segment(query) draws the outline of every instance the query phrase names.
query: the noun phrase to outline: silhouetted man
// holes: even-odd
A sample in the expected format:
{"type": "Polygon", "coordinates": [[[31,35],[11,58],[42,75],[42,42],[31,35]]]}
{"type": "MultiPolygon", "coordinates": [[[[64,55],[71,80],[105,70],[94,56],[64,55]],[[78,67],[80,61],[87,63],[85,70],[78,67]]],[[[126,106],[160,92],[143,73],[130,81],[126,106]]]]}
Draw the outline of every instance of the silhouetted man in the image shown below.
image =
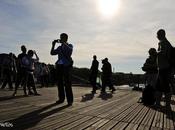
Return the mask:
{"type": "Polygon", "coordinates": [[[26,90],[26,88],[24,88],[24,85],[26,81],[26,69],[24,65],[22,63],[22,58],[28,55],[26,54],[27,50],[25,46],[23,45],[22,44],[21,49],[22,53],[19,54],[17,60],[17,77],[15,85],[15,90],[13,94],[13,96],[16,96],[17,90],[20,84],[23,86],[24,91],[24,95],[27,95],[26,90]]]}
{"type": "Polygon", "coordinates": [[[102,65],[103,63],[102,70],[102,92],[106,93],[104,92],[106,92],[105,88],[106,90],[106,86],[110,86],[109,87],[112,91],[112,92],[116,90],[113,85],[112,80],[112,69],[111,65],[108,61],[108,58],[106,58],[102,60],[102,65]]]}
{"type": "Polygon", "coordinates": [[[68,35],[64,33],[63,32],[60,36],[60,40],[55,40],[52,42],[51,55],[58,55],[58,61],[57,59],[56,64],[57,79],[58,93],[59,99],[56,103],[58,104],[63,103],[65,99],[65,94],[67,98],[68,105],[71,106],[73,102],[73,94],[72,90],[71,75],[72,64],[73,62],[71,57],[73,50],[73,45],[68,43],[67,41],[68,39],[68,35]],[[55,44],[58,43],[60,44],[56,50],[55,48],[55,44]]]}
{"type": "Polygon", "coordinates": [[[90,70],[91,71],[90,78],[90,82],[93,88],[92,91],[92,93],[96,93],[97,88],[96,83],[98,71],[99,62],[97,60],[96,54],[95,56],[94,54],[92,64],[90,70]]]}
{"type": "Polygon", "coordinates": [[[172,47],[170,43],[166,38],[166,35],[165,30],[161,29],[157,31],[157,37],[159,41],[158,46],[158,81],[156,86],[158,93],[157,92],[157,97],[156,104],[159,105],[160,105],[160,101],[163,93],[165,94],[166,106],[166,107],[170,108],[171,95],[170,90],[170,82],[171,68],[169,60],[170,60],[170,56],[171,52],[170,52],[172,47]]]}

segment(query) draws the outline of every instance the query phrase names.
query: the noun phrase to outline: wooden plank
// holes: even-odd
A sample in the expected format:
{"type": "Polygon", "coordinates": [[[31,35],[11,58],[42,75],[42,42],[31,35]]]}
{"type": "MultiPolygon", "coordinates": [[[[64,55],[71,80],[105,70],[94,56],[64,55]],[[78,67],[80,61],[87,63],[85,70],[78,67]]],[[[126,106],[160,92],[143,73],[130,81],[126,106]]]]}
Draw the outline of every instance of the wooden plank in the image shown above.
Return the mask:
{"type": "MultiPolygon", "coordinates": [[[[164,129],[170,129],[174,130],[174,126],[175,112],[174,114],[175,105],[172,103],[172,111],[174,112],[159,110],[161,111],[147,107],[146,107],[141,104],[137,103],[137,101],[141,93],[133,91],[124,90],[119,90],[114,94],[112,95],[113,97],[107,100],[104,100],[98,97],[99,94],[94,95],[94,99],[86,102],[81,102],[82,97],[83,93],[85,94],[91,90],[91,88],[74,88],[75,94],[75,101],[72,107],[61,109],[66,103],[54,106],[48,107],[50,102],[54,102],[55,99],[57,99],[57,93],[56,88],[49,88],[45,89],[41,89],[39,90],[43,96],[34,97],[34,96],[29,97],[25,98],[19,98],[6,101],[2,101],[2,104],[0,104],[0,112],[2,109],[3,113],[0,113],[0,121],[4,121],[1,119],[11,120],[15,122],[15,129],[45,130],[56,129],[70,129],[72,130],[89,129],[110,130],[108,129],[125,130],[140,130],[157,129],[155,130],[164,129]]],[[[2,95],[0,92],[0,96],[3,96],[3,94],[10,94],[10,91],[5,91],[2,95]]],[[[23,92],[20,90],[19,94],[23,92]]],[[[174,96],[171,98],[174,99],[174,96]]]]}
{"type": "Polygon", "coordinates": [[[102,119],[92,125],[86,128],[85,130],[97,130],[98,129],[109,121],[110,120],[104,119],[102,119]]]}
{"type": "Polygon", "coordinates": [[[124,122],[120,122],[114,126],[111,130],[124,130],[125,128],[128,124],[129,123],[124,122]]]}
{"type": "Polygon", "coordinates": [[[143,128],[147,130],[148,129],[151,127],[154,117],[156,113],[157,112],[153,109],[149,109],[148,113],[146,115],[140,124],[140,127],[139,125],[138,130],[143,130],[143,128]]]}
{"type": "Polygon", "coordinates": [[[51,123],[45,127],[42,127],[42,129],[47,130],[47,129],[50,130],[62,127],[67,125],[78,120],[79,120],[85,116],[83,115],[79,115],[75,116],[71,118],[66,119],[61,121],[60,122],[59,117],[57,119],[59,120],[54,120],[55,121],[51,123]]]}
{"type": "Polygon", "coordinates": [[[111,120],[109,121],[101,127],[98,129],[103,130],[111,130],[115,125],[119,123],[120,122],[115,120],[111,120]]]}
{"type": "Polygon", "coordinates": [[[82,130],[87,128],[97,122],[101,120],[101,118],[93,117],[93,118],[76,126],[70,129],[73,130],[82,130]]]}
{"type": "Polygon", "coordinates": [[[70,123],[62,127],[56,127],[57,130],[61,129],[66,130],[72,130],[73,127],[80,125],[80,124],[92,119],[92,117],[90,116],[84,116],[84,117],[80,119],[75,121],[75,122],[70,123]]]}

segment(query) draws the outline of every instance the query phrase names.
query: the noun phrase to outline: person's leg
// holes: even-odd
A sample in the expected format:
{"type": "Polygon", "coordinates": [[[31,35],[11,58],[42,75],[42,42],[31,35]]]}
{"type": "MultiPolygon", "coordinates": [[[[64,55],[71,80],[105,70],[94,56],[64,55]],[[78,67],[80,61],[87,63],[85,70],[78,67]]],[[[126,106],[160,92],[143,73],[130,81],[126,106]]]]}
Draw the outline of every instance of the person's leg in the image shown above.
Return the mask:
{"type": "Polygon", "coordinates": [[[162,94],[161,90],[162,92],[161,87],[160,75],[159,73],[158,78],[156,84],[156,90],[155,95],[156,105],[159,106],[160,106],[161,96],[162,98],[162,94]]]}
{"type": "Polygon", "coordinates": [[[96,84],[97,86],[96,82],[97,76],[95,74],[92,78],[92,85],[93,89],[92,92],[95,93],[96,93],[97,88],[96,84]]]}
{"type": "Polygon", "coordinates": [[[165,88],[164,89],[165,95],[166,107],[169,108],[170,107],[171,99],[171,92],[170,88],[171,78],[171,74],[169,70],[165,70],[164,74],[164,78],[163,76],[164,80],[165,88]]]}
{"type": "Polygon", "coordinates": [[[109,88],[113,91],[112,92],[117,90],[115,89],[112,82],[112,78],[110,77],[108,80],[108,84],[109,88]]]}
{"type": "Polygon", "coordinates": [[[65,98],[65,93],[63,81],[63,66],[61,65],[57,65],[56,68],[57,76],[56,74],[57,77],[57,81],[58,93],[59,101],[58,99],[57,103],[61,103],[64,102],[65,98]]]}
{"type": "Polygon", "coordinates": [[[12,78],[11,74],[12,76],[12,72],[13,71],[9,70],[7,72],[7,81],[9,88],[9,89],[13,89],[12,82],[12,78]]]}
{"type": "Polygon", "coordinates": [[[27,79],[27,85],[26,83],[28,90],[28,95],[33,95],[33,92],[31,91],[32,83],[32,77],[30,73],[28,72],[27,76],[28,74],[27,79]]]}
{"type": "Polygon", "coordinates": [[[102,88],[101,92],[106,92],[106,79],[103,75],[102,77],[102,88]]]}
{"type": "MultiPolygon", "coordinates": [[[[170,105],[171,96],[170,91],[170,86],[169,85],[170,81],[169,83],[170,79],[169,80],[170,76],[169,74],[170,74],[168,69],[164,69],[166,70],[159,70],[159,78],[158,76],[159,83],[160,89],[161,87],[160,91],[165,93],[165,95],[166,105],[170,105]]],[[[161,100],[162,95],[161,93],[161,97],[159,97],[161,100]]]]}
{"type": "Polygon", "coordinates": [[[68,67],[64,67],[64,74],[65,88],[66,95],[68,104],[71,105],[72,105],[73,101],[73,97],[72,84],[71,79],[72,81],[71,73],[71,69],[73,68],[68,67]]]}
{"type": "Polygon", "coordinates": [[[1,89],[4,89],[6,87],[7,83],[7,77],[8,79],[6,71],[8,70],[4,69],[3,72],[3,81],[1,89]]]}
{"type": "Polygon", "coordinates": [[[35,82],[34,81],[34,77],[33,73],[30,73],[29,75],[30,79],[29,77],[30,81],[30,86],[32,87],[34,94],[35,95],[39,95],[36,89],[35,82]]]}
{"type": "Polygon", "coordinates": [[[18,88],[21,82],[22,78],[22,74],[20,70],[17,72],[17,75],[15,83],[15,89],[13,95],[14,97],[16,95],[17,91],[18,88]]]}

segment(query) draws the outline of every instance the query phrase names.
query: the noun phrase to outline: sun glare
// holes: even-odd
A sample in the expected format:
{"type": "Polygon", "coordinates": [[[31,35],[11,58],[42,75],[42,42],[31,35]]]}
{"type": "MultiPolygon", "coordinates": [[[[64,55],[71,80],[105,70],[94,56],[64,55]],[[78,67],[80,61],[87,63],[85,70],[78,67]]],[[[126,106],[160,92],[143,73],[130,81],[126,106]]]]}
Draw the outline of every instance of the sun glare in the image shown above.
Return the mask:
{"type": "Polygon", "coordinates": [[[99,10],[102,14],[103,15],[106,17],[110,17],[115,15],[119,9],[120,5],[120,0],[98,0],[99,10]]]}

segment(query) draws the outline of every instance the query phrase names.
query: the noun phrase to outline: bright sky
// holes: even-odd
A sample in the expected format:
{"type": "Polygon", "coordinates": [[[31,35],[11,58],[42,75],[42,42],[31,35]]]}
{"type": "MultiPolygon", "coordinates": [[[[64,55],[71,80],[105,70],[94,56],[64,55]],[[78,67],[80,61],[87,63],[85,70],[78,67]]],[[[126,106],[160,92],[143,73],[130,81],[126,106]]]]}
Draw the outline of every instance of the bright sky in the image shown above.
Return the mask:
{"type": "Polygon", "coordinates": [[[89,68],[91,64],[92,56],[96,54],[101,64],[101,59],[107,57],[117,72],[124,72],[143,73],[141,68],[148,55],[147,52],[151,47],[157,48],[158,41],[156,38],[156,33],[159,28],[164,28],[167,33],[167,37],[172,44],[175,45],[175,19],[174,14],[175,10],[174,6],[175,2],[174,0],[161,0],[157,1],[149,0],[1,0],[0,3],[0,53],[4,53],[14,52],[17,56],[20,52],[20,45],[25,44],[28,49],[37,50],[41,62],[52,63],[56,61],[57,57],[51,56],[50,53],[51,43],[54,39],[58,39],[60,33],[64,32],[69,35],[69,42],[73,44],[74,48],[73,57],[75,63],[74,65],[78,67],[85,67],[89,68]]]}

